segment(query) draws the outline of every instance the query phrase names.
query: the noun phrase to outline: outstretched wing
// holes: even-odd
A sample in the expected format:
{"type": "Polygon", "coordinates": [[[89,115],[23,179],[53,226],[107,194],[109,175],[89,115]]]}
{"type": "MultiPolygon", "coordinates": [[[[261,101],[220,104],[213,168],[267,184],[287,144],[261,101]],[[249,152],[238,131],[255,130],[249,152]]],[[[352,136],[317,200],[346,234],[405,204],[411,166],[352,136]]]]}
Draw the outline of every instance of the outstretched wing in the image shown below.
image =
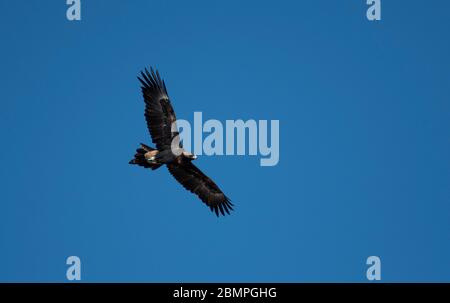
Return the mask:
{"type": "Polygon", "coordinates": [[[181,163],[174,162],[167,164],[167,166],[170,172],[177,181],[182,184],[184,188],[197,195],[211,210],[215,212],[218,217],[220,211],[221,215],[230,214],[230,210],[233,210],[233,205],[229,199],[219,188],[216,184],[190,161],[185,161],[181,163]]]}
{"type": "MultiPolygon", "coordinates": [[[[145,116],[148,128],[153,142],[159,151],[171,148],[172,139],[178,140],[176,124],[174,124],[174,130],[172,133],[172,124],[176,122],[176,117],[167,93],[166,87],[157,70],[156,73],[151,67],[150,72],[146,69],[141,73],[141,77],[137,77],[142,84],[141,88],[145,103],[145,116]]],[[[173,143],[179,145],[178,141],[173,143]]]]}

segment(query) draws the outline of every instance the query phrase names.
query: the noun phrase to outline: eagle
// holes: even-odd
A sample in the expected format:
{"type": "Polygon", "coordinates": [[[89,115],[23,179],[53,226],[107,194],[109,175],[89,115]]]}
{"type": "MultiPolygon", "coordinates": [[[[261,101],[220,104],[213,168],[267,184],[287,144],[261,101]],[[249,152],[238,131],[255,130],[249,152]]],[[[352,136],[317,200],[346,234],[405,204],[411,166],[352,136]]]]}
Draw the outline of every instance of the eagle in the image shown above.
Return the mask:
{"type": "Polygon", "coordinates": [[[136,150],[134,157],[128,164],[141,166],[148,169],[155,170],[164,165],[167,167],[170,173],[184,188],[198,196],[202,202],[206,204],[217,216],[228,214],[233,210],[233,205],[230,200],[212,180],[191,162],[197,158],[197,156],[183,149],[183,147],[176,124],[176,116],[171,103],[166,87],[165,83],[161,78],[158,71],[150,67],[150,72],[146,69],[137,77],[141,84],[141,88],[145,104],[145,110],[144,114],[149,132],[156,149],[141,143],[136,150]]]}

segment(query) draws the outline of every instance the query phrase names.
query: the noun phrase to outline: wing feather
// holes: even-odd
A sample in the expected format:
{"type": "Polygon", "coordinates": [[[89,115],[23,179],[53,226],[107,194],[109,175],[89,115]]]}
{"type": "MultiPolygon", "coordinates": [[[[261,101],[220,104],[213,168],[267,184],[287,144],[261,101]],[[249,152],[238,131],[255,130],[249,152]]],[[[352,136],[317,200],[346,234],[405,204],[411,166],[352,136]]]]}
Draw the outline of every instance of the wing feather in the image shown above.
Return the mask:
{"type": "Polygon", "coordinates": [[[225,213],[229,214],[233,209],[233,205],[230,200],[211,179],[207,176],[190,161],[181,162],[174,162],[167,164],[169,171],[176,180],[186,189],[195,194],[218,216],[219,214],[225,215],[225,213]]]}
{"type": "Polygon", "coordinates": [[[172,124],[176,123],[176,117],[168,95],[165,83],[161,78],[158,71],[155,72],[151,67],[150,72],[146,69],[142,71],[140,77],[138,75],[138,79],[140,82],[145,104],[145,116],[148,129],[152,138],[152,141],[156,146],[158,150],[163,150],[170,149],[172,141],[175,138],[178,133],[177,131],[172,132],[172,124]]]}

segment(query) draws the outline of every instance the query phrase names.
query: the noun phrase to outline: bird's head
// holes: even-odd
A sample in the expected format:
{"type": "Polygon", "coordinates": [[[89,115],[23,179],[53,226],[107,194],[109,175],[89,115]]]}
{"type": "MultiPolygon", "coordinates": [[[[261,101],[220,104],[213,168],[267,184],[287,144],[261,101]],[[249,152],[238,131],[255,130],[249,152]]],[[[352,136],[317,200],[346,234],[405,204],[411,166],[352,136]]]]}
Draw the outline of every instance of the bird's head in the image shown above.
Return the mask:
{"type": "Polygon", "coordinates": [[[197,159],[197,156],[189,152],[185,151],[183,151],[183,156],[189,159],[189,160],[193,160],[197,159]]]}

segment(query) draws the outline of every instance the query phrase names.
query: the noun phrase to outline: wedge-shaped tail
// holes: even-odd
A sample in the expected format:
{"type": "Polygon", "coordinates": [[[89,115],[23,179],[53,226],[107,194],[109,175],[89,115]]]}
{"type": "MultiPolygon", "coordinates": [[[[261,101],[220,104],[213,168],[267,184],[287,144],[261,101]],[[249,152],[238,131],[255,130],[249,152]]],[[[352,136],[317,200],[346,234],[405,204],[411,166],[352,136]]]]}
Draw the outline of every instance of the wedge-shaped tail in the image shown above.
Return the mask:
{"type": "Polygon", "coordinates": [[[153,156],[153,160],[158,152],[159,151],[146,145],[142,143],[141,143],[140,147],[136,150],[136,154],[134,155],[134,159],[130,160],[129,164],[132,164],[142,166],[154,170],[160,167],[162,164],[157,163],[152,161],[153,156]]]}

